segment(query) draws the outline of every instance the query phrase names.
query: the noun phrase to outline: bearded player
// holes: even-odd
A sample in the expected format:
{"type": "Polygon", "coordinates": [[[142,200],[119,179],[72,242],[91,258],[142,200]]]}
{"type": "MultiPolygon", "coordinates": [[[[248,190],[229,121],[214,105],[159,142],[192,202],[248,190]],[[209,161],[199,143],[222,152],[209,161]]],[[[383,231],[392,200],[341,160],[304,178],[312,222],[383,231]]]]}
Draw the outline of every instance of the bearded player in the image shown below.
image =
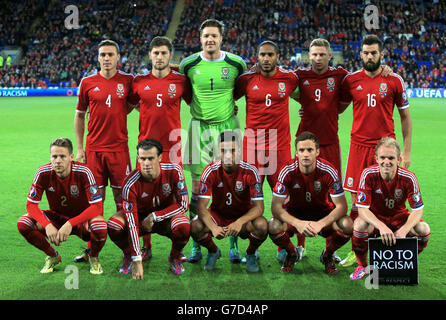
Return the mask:
{"type": "Polygon", "coordinates": [[[356,195],[361,174],[366,167],[375,164],[375,146],[382,137],[390,137],[395,138],[393,115],[394,107],[397,107],[400,117],[404,148],[401,153],[402,167],[407,169],[410,164],[411,143],[412,135],[412,125],[407,94],[403,79],[398,74],[393,73],[386,77],[381,76],[381,61],[383,57],[383,45],[380,39],[375,35],[368,35],[363,38],[361,56],[363,69],[346,76],[342,83],[342,90],[341,103],[345,108],[353,99],[353,120],[350,145],[344,181],[344,189],[351,192],[352,201],[350,217],[354,220],[358,215],[356,204],[356,195]]]}
{"type": "MultiPolygon", "coordinates": [[[[304,131],[310,131],[314,133],[318,136],[320,143],[320,157],[330,162],[338,172],[340,181],[342,178],[341,151],[338,134],[338,122],[340,109],[342,108],[340,103],[341,93],[341,82],[349,72],[341,67],[334,67],[330,66],[330,62],[333,56],[330,44],[326,39],[318,38],[311,41],[308,55],[311,62],[311,66],[304,68],[299,68],[294,71],[300,80],[299,85],[299,91],[300,95],[298,100],[302,107],[300,111],[301,119],[298,129],[296,133],[296,137],[304,131]]],[[[297,250],[301,252],[301,256],[305,254],[305,238],[297,234],[298,238],[298,243],[297,250]]],[[[387,66],[383,66],[382,76],[385,77],[393,71],[387,66]]],[[[337,262],[341,260],[335,251],[334,255],[337,262]]]]}

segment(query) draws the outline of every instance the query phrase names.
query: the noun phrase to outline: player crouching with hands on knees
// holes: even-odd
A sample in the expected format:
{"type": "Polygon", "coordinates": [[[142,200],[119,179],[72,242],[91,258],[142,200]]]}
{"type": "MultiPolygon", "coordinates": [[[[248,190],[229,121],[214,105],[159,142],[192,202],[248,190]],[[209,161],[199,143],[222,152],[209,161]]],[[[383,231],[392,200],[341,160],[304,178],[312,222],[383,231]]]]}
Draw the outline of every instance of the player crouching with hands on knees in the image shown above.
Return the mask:
{"type": "Polygon", "coordinates": [[[190,226],[189,219],[186,215],[188,208],[188,193],[182,168],[178,164],[162,162],[163,146],[155,139],[146,139],[137,144],[137,159],[141,168],[132,171],[124,180],[122,190],[123,206],[124,212],[120,212],[111,217],[108,222],[108,230],[110,238],[123,252],[123,264],[119,272],[125,274],[132,272],[133,280],[143,279],[142,253],[140,247],[139,237],[149,233],[157,233],[172,239],[172,248],[168,258],[171,265],[171,271],[177,275],[185,272],[181,259],[181,253],[190,236],[190,226]]]}
{"type": "Polygon", "coordinates": [[[260,175],[257,168],[241,160],[241,138],[237,131],[226,130],[220,136],[218,149],[221,158],[207,165],[201,176],[201,183],[197,206],[198,215],[191,221],[191,235],[198,244],[208,249],[207,259],[204,270],[215,270],[216,260],[221,256],[221,252],[214,242],[212,238],[222,239],[231,236],[239,236],[243,239],[249,238],[249,245],[246,251],[246,267],[248,272],[259,272],[260,268],[255,253],[258,248],[267,237],[267,222],[263,215],[264,210],[263,195],[260,175]],[[207,207],[212,195],[212,202],[209,208],[207,207]]]}
{"type": "Polygon", "coordinates": [[[317,136],[309,132],[304,132],[296,138],[295,147],[295,158],[281,169],[273,192],[272,205],[273,218],[269,222],[269,235],[273,242],[282,249],[287,250],[287,256],[282,266],[281,270],[285,272],[291,272],[297,259],[297,252],[290,240],[290,234],[299,233],[306,237],[314,237],[320,235],[326,238],[326,247],[323,251],[320,258],[325,267],[325,271],[330,274],[338,272],[333,257],[333,253],[349,241],[352,233],[352,221],[347,215],[347,204],[342,186],[338,173],[331,164],[323,159],[317,158],[319,154],[319,142],[317,136]],[[290,201],[285,202],[288,196],[290,201]]]}
{"type": "Polygon", "coordinates": [[[66,138],[57,138],[50,145],[50,158],[51,162],[42,166],[37,170],[28,195],[26,208],[28,213],[20,217],[17,224],[20,234],[31,244],[46,254],[45,264],[40,273],[52,273],[56,265],[62,261],[58,252],[52,247],[50,243],[60,246],[64,242],[68,240],[69,235],[74,234],[86,241],[91,241],[91,251],[89,257],[91,274],[102,274],[103,272],[98,256],[106,241],[107,235],[107,225],[103,215],[103,208],[102,197],[98,190],[94,176],[86,166],[73,160],[74,158],[72,142],[66,138]],[[42,197],[45,191],[49,206],[49,210],[40,210],[39,205],[42,197]]]}
{"type": "Polygon", "coordinates": [[[427,246],[430,234],[430,229],[428,224],[422,220],[424,206],[416,176],[408,170],[398,165],[401,161],[401,146],[395,139],[387,137],[381,139],[375,148],[376,165],[371,166],[363,170],[359,184],[356,202],[360,216],[354,220],[354,230],[352,240],[352,246],[358,262],[355,272],[349,276],[353,280],[362,279],[366,274],[368,245],[367,241],[370,235],[381,236],[383,243],[390,246],[396,244],[396,238],[402,238],[416,236],[418,240],[418,254],[427,246]],[[408,200],[412,213],[406,207],[406,200],[408,200]]]}

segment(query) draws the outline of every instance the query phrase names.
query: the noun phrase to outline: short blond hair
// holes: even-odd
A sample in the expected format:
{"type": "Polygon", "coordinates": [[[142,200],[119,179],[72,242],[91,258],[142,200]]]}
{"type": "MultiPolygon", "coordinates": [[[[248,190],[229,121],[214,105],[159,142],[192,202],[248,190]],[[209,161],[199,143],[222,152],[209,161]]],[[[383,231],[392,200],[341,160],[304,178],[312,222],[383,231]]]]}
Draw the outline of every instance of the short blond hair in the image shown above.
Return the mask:
{"type": "Polygon", "coordinates": [[[383,137],[378,143],[375,148],[375,154],[377,157],[379,148],[383,146],[384,147],[394,147],[397,151],[397,155],[399,159],[401,152],[401,147],[399,143],[396,139],[389,137],[383,137]]]}
{"type": "Polygon", "coordinates": [[[331,51],[331,47],[329,41],[325,40],[327,39],[320,38],[318,38],[311,41],[309,49],[310,48],[311,50],[311,47],[315,46],[322,47],[320,46],[326,47],[328,51],[331,51]]]}

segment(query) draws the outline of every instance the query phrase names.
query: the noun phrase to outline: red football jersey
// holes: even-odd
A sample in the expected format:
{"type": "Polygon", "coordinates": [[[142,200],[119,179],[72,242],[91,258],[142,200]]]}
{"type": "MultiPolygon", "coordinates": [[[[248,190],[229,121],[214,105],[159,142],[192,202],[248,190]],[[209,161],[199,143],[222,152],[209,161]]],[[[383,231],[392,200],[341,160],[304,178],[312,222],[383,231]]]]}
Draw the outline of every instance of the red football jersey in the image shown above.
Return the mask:
{"type": "Polygon", "coordinates": [[[88,130],[85,149],[91,151],[107,151],[111,152],[122,151],[128,151],[127,115],[128,111],[128,96],[131,90],[131,86],[133,79],[133,75],[119,71],[110,79],[103,78],[99,73],[83,78],[80,84],[76,112],[85,112],[89,111],[88,130]]]}
{"type": "Polygon", "coordinates": [[[415,174],[404,168],[398,166],[396,176],[388,183],[383,180],[379,172],[379,165],[375,165],[367,168],[362,172],[361,179],[358,188],[356,203],[357,207],[362,207],[369,208],[376,216],[393,216],[403,212],[407,212],[406,204],[406,200],[408,200],[410,207],[414,210],[423,208],[424,206],[418,182],[415,174]]]}
{"type": "Polygon", "coordinates": [[[101,202],[102,198],[98,190],[95,179],[89,168],[79,162],[73,161],[71,165],[71,171],[69,175],[63,179],[59,178],[53,169],[51,163],[45,164],[38,169],[34,177],[28,196],[27,200],[32,203],[39,204],[42,198],[43,192],[45,192],[49,205],[50,210],[54,211],[69,219],[79,215],[92,204],[101,202]]]}
{"type": "Polygon", "coordinates": [[[239,164],[237,170],[230,174],[225,171],[222,166],[221,160],[218,160],[206,166],[201,176],[201,182],[199,198],[212,198],[210,209],[225,218],[232,219],[236,219],[247,213],[252,207],[251,201],[259,200],[263,200],[263,196],[261,179],[257,168],[243,161],[239,164]]]}
{"type": "Polygon", "coordinates": [[[277,182],[273,191],[273,195],[282,198],[290,197],[289,201],[285,206],[289,211],[316,212],[326,212],[334,209],[334,205],[329,196],[334,197],[338,197],[344,195],[344,191],[336,169],[327,161],[318,157],[315,171],[308,176],[300,172],[298,159],[295,158],[282,168],[278,176],[277,182]]]}
{"type": "Polygon", "coordinates": [[[303,109],[303,115],[300,121],[296,136],[300,135],[303,131],[309,131],[317,135],[319,139],[320,145],[336,144],[339,142],[338,133],[338,109],[340,98],[341,82],[348,73],[343,67],[329,67],[325,73],[321,74],[315,73],[311,67],[295,69],[295,74],[299,77],[300,103],[303,109]]]}
{"type": "Polygon", "coordinates": [[[289,97],[297,88],[299,84],[299,79],[294,73],[277,67],[277,71],[273,77],[269,78],[264,76],[260,73],[248,72],[243,73],[237,80],[235,92],[234,96],[236,100],[245,95],[246,97],[246,124],[244,138],[246,140],[248,147],[258,150],[268,150],[271,148],[278,150],[285,150],[289,149],[291,140],[290,135],[289,108],[289,97]],[[270,129],[277,130],[275,135],[270,129]]]}
{"type": "Polygon", "coordinates": [[[351,134],[351,142],[365,146],[374,146],[383,137],[390,137],[395,138],[393,116],[394,104],[400,109],[408,108],[409,104],[403,79],[397,74],[393,73],[385,78],[380,74],[372,78],[367,75],[363,69],[347,75],[342,82],[341,101],[346,103],[353,100],[353,122],[351,134]]]}
{"type": "Polygon", "coordinates": [[[139,240],[139,235],[138,226],[147,215],[153,213],[156,218],[155,223],[178,215],[185,214],[188,210],[188,193],[182,168],[179,165],[170,163],[160,163],[161,170],[160,174],[156,180],[152,182],[144,180],[139,170],[134,170],[128,175],[124,181],[122,189],[123,205],[124,212],[130,233],[130,247],[132,252],[132,256],[141,256],[139,240]]]}
{"type": "Polygon", "coordinates": [[[138,142],[148,138],[156,139],[162,144],[164,151],[169,151],[174,147],[181,151],[181,129],[180,110],[182,97],[186,102],[190,102],[191,96],[191,88],[190,83],[186,76],[175,71],[171,71],[168,75],[161,79],[154,77],[151,71],[148,75],[137,75],[134,80],[132,88],[132,92],[140,101],[139,132],[138,142]]]}

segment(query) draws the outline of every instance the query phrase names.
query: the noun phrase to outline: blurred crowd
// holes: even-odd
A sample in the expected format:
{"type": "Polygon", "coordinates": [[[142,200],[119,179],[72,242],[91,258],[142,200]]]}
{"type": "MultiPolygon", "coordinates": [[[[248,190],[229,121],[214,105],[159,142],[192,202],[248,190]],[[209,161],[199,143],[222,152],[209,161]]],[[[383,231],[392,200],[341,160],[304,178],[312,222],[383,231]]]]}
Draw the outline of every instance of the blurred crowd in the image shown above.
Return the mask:
{"type": "MultiPolygon", "coordinates": [[[[82,0],[66,2],[33,0],[24,2],[25,12],[30,8],[35,8],[43,3],[46,9],[29,28],[29,22],[23,21],[14,21],[18,26],[11,29],[19,29],[25,24],[28,28],[27,35],[21,45],[26,48],[26,55],[23,64],[14,65],[9,68],[3,68],[0,72],[0,87],[5,86],[45,87],[51,85],[63,87],[77,87],[83,76],[97,72],[98,65],[97,58],[97,44],[104,39],[113,39],[119,43],[121,59],[118,69],[134,74],[143,72],[148,68],[146,56],[148,45],[153,37],[166,33],[175,4],[173,0],[151,1],[121,1],[113,0],[103,1],[99,0],[91,1],[82,0]],[[66,15],[63,8],[71,4],[77,5],[79,12],[79,29],[66,29],[65,24],[66,15]]],[[[7,45],[13,45],[12,40],[17,41],[18,36],[11,36],[5,39],[7,45]]]]}
{"type": "MultiPolygon", "coordinates": [[[[214,18],[223,21],[225,25],[223,49],[241,55],[248,65],[255,63],[257,45],[268,38],[278,43],[281,56],[281,65],[287,68],[295,68],[307,64],[301,59],[306,53],[312,38],[323,37],[330,41],[333,50],[342,53],[343,63],[338,63],[351,72],[362,67],[359,58],[360,45],[363,35],[373,32],[385,42],[384,62],[401,74],[408,87],[444,88],[446,77],[446,2],[437,0],[427,2],[418,0],[382,1],[372,1],[379,9],[378,30],[366,30],[364,22],[364,9],[368,2],[361,0],[243,0],[185,0],[185,6],[173,45],[186,56],[201,49],[199,38],[199,26],[206,18],[214,18]]],[[[131,73],[143,73],[150,69],[146,48],[155,35],[165,35],[175,4],[173,0],[155,1],[69,1],[79,7],[80,30],[69,30],[64,27],[65,14],[63,9],[68,3],[55,1],[31,0],[6,5],[6,10],[0,14],[0,45],[20,45],[26,49],[25,63],[0,69],[0,86],[45,86],[49,83],[65,87],[76,87],[83,76],[97,71],[97,43],[106,38],[115,40],[122,46],[120,70],[131,73]],[[10,12],[16,12],[13,21],[7,21],[10,12]]]]}

